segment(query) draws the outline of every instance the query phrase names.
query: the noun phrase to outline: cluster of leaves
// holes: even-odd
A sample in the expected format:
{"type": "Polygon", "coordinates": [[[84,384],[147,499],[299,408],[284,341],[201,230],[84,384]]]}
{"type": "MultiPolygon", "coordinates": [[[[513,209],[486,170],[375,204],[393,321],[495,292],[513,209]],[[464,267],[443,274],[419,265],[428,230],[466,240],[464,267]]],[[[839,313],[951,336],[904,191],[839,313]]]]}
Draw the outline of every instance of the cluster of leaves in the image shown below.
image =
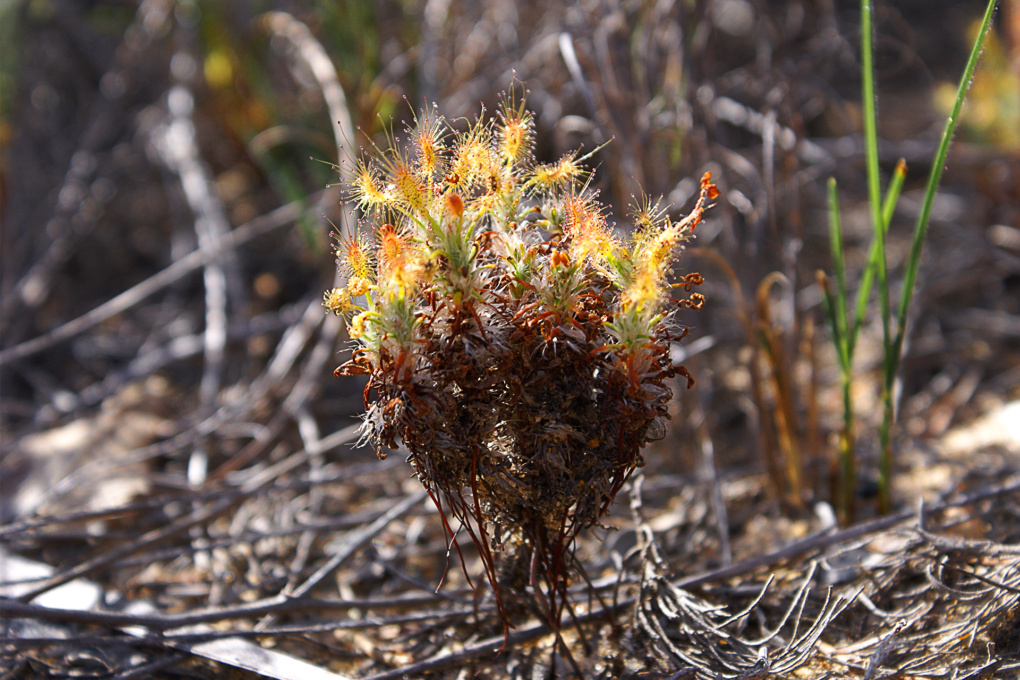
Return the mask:
{"type": "MultiPolygon", "coordinates": [[[[357,164],[347,182],[362,213],[361,226],[338,238],[338,263],[347,276],[346,286],[325,293],[325,306],[348,319],[348,331],[358,348],[338,374],[367,374],[365,435],[376,442],[380,456],[400,440],[410,452],[409,463],[447,520],[452,514],[478,547],[501,611],[500,587],[540,586],[550,622],[559,619],[576,534],[597,522],[641,460],[640,449],[663,434],[670,392],[666,380],[687,370],[671,363],[669,345],[687,333],[673,318],[677,309],[702,306],[703,298],[690,290],[703,280],[696,272],[669,283],[671,264],[717,191],[706,174],[693,212],[676,222],[660,204],[646,199],[634,209],[634,235],[625,241],[612,230],[577,152],[550,164],[536,164],[532,157],[534,121],[521,100],[506,97],[495,119],[482,116],[465,131],[455,133],[433,108],[417,115],[406,145],[396,144],[357,164]],[[502,550],[517,557],[516,565],[497,571],[495,555],[502,550]],[[690,295],[681,299],[671,297],[677,288],[690,295]]],[[[456,532],[447,524],[452,546],[456,532]]]]}

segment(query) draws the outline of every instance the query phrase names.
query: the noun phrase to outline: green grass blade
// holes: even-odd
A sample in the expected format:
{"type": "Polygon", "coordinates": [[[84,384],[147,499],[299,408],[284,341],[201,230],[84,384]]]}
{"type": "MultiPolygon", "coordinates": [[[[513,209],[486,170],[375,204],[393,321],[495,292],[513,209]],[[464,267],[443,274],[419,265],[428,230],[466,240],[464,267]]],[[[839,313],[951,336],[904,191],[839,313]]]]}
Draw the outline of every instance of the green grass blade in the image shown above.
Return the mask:
{"type": "Polygon", "coordinates": [[[823,287],[826,296],[826,300],[831,308],[830,315],[834,342],[842,369],[848,372],[850,365],[850,357],[847,340],[847,293],[845,271],[845,261],[838,200],[837,181],[830,177],[828,184],[828,196],[830,240],[836,283],[834,299],[827,286],[823,287]]]}
{"type": "Polygon", "coordinates": [[[947,121],[930,174],[921,209],[915,229],[897,315],[897,334],[893,349],[893,375],[898,367],[903,345],[909,309],[913,295],[934,199],[939,185],[959,116],[988,32],[997,2],[997,0],[989,0],[980,28],[958,88],[957,94],[952,111],[947,121]]]}
{"type": "Polygon", "coordinates": [[[823,307],[832,330],[833,343],[835,347],[841,373],[844,373],[849,370],[846,353],[844,350],[845,344],[839,339],[839,334],[837,316],[837,304],[830,285],[828,277],[821,269],[816,272],[817,281],[822,293],[822,299],[823,307]]]}
{"type": "MultiPolygon", "coordinates": [[[[883,344],[883,368],[882,397],[885,414],[890,412],[891,393],[887,386],[891,384],[895,363],[892,358],[891,317],[891,307],[886,255],[886,242],[887,224],[884,220],[879,171],[876,104],[873,67],[872,23],[873,9],[870,0],[861,0],[861,51],[865,146],[869,199],[873,228],[875,249],[874,270],[878,283],[883,344]]],[[[889,478],[880,473],[879,488],[879,502],[880,510],[888,507],[889,478]]],[[[890,456],[888,444],[891,422],[884,419],[881,433],[883,462],[887,463],[890,456]]],[[[891,466],[882,464],[883,472],[891,466]]]]}
{"type": "Polygon", "coordinates": [[[873,10],[871,0],[861,0],[861,56],[863,123],[868,190],[873,222],[876,226],[881,220],[881,197],[878,152],[877,125],[877,103],[874,85],[872,31],[872,20],[873,10]]]}
{"type": "Polygon", "coordinates": [[[893,176],[886,194],[883,205],[883,222],[887,233],[905,180],[907,170],[906,159],[900,158],[894,170],[893,176]]]}
{"type": "MultiPolygon", "coordinates": [[[[871,244],[867,261],[858,290],[853,321],[847,340],[848,352],[852,359],[860,329],[866,314],[867,307],[878,263],[880,252],[878,239],[873,237],[871,244]]],[[[882,221],[886,236],[905,180],[907,169],[905,160],[901,158],[897,164],[883,203],[882,221]]]]}
{"type": "Polygon", "coordinates": [[[863,101],[865,147],[869,200],[875,237],[878,250],[876,272],[878,281],[882,323],[884,355],[888,358],[891,342],[889,325],[890,319],[890,304],[886,265],[885,227],[883,219],[878,154],[876,99],[874,84],[873,61],[872,24],[873,8],[870,0],[861,0],[861,49],[863,101]]]}

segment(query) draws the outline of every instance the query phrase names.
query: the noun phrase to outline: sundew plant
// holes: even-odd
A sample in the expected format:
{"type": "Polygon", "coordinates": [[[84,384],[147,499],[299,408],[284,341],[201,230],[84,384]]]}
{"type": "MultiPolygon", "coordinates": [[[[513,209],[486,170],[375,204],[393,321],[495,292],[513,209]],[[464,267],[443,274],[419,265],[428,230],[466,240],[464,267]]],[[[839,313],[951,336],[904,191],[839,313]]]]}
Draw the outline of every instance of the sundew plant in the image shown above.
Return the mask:
{"type": "Polygon", "coordinates": [[[404,139],[361,160],[346,174],[349,196],[359,207],[359,224],[338,238],[337,255],[347,285],[326,292],[325,307],[344,318],[356,349],[337,374],[370,376],[365,391],[365,438],[375,442],[379,456],[402,443],[409,452],[408,462],[439,509],[453,550],[462,531],[477,547],[506,630],[513,615],[499,593],[508,588],[532,594],[549,623],[556,626],[565,606],[568,577],[576,571],[574,547],[577,534],[597,523],[641,461],[642,446],[664,435],[671,378],[679,375],[694,384],[685,367],[672,364],[669,347],[687,334],[676,318],[677,310],[702,307],[704,297],[691,290],[703,281],[699,273],[675,274],[673,264],[717,191],[706,173],[692,212],[675,221],[661,203],[643,198],[632,210],[633,234],[625,240],[611,227],[579,153],[570,153],[551,165],[533,161],[534,120],[520,97],[510,94],[494,117],[481,116],[464,131],[456,131],[432,108],[419,113],[404,139]]]}

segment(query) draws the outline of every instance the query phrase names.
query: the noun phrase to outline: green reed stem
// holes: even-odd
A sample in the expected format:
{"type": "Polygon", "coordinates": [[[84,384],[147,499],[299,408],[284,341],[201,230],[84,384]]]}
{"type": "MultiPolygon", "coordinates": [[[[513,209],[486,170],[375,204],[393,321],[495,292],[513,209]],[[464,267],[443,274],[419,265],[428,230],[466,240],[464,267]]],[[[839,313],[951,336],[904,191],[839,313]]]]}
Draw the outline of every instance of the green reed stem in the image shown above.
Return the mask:
{"type": "Polygon", "coordinates": [[[849,346],[847,308],[847,291],[845,273],[845,262],[836,179],[830,178],[828,188],[830,243],[835,271],[836,285],[835,296],[831,291],[826,278],[820,273],[819,277],[824,294],[823,299],[832,330],[832,336],[839,362],[843,403],[843,426],[838,445],[839,469],[836,491],[836,507],[842,517],[849,518],[853,511],[853,493],[856,475],[854,452],[854,417],[851,391],[852,373],[852,350],[849,346]]]}
{"type": "MultiPolygon", "coordinates": [[[[875,275],[881,255],[879,238],[872,238],[867,262],[859,285],[854,315],[848,338],[848,354],[853,357],[857,339],[865,317],[875,275]]],[[[906,177],[907,167],[904,159],[899,159],[883,202],[882,217],[886,235],[906,177]]]]}
{"type": "MultiPolygon", "coordinates": [[[[883,342],[883,375],[887,377],[891,364],[891,352],[892,342],[890,326],[891,312],[889,285],[887,273],[886,246],[887,225],[884,220],[880,183],[878,152],[876,98],[874,88],[872,26],[873,7],[871,0],[861,0],[861,51],[863,120],[869,201],[877,256],[874,261],[877,279],[883,342]]],[[[882,401],[884,406],[891,404],[891,393],[882,381],[882,401]]],[[[882,498],[881,489],[889,486],[880,480],[880,506],[888,498],[882,498]]],[[[883,440],[883,452],[887,442],[883,440]]]]}
{"type": "Polygon", "coordinates": [[[890,489],[892,469],[891,433],[895,420],[894,392],[896,376],[902,356],[908,315],[935,196],[962,107],[998,0],[989,0],[983,20],[964,73],[933,164],[914,234],[895,322],[896,333],[893,337],[890,285],[888,280],[886,237],[906,177],[906,165],[903,159],[898,162],[884,198],[881,194],[878,148],[876,98],[874,86],[872,28],[873,5],[870,0],[861,0],[861,52],[863,119],[866,169],[873,236],[851,317],[848,311],[844,248],[840,222],[836,181],[830,178],[828,187],[830,240],[836,280],[835,294],[830,288],[829,280],[819,271],[819,281],[823,290],[823,301],[832,330],[832,336],[839,363],[843,401],[843,427],[839,447],[840,472],[837,507],[845,519],[851,520],[856,462],[854,451],[854,415],[851,393],[853,357],[873,287],[877,281],[883,336],[882,396],[883,410],[880,433],[879,508],[884,513],[891,509],[890,489]]]}
{"type": "Polygon", "coordinates": [[[886,401],[880,433],[882,442],[880,465],[880,485],[879,492],[880,508],[884,513],[890,509],[889,486],[892,465],[891,444],[891,432],[895,417],[892,395],[895,384],[895,377],[901,360],[910,306],[912,300],[924,244],[928,230],[933,202],[939,186],[952,140],[968,90],[990,26],[997,0],[989,0],[986,10],[958,88],[952,111],[947,121],[931,170],[925,192],[921,210],[916,223],[897,314],[897,332],[892,346],[887,348],[884,376],[883,395],[886,401]]]}

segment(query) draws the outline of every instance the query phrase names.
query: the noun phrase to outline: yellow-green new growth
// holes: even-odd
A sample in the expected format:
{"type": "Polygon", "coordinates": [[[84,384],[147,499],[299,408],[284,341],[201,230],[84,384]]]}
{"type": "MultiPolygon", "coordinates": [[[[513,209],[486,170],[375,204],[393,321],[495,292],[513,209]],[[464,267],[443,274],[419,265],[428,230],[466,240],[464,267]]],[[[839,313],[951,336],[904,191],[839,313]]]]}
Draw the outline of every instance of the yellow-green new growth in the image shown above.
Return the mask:
{"type": "Polygon", "coordinates": [[[618,256],[619,240],[608,226],[603,210],[593,196],[586,196],[582,193],[568,195],[563,201],[564,233],[569,238],[571,255],[575,260],[588,262],[598,268],[613,257],[618,256]]]}
{"type": "Polygon", "coordinates": [[[515,93],[511,93],[502,103],[499,112],[499,121],[497,128],[498,153],[508,167],[521,164],[529,159],[534,142],[534,123],[532,113],[526,109],[523,97],[519,101],[514,97],[515,93]]]}
{"type": "MultiPolygon", "coordinates": [[[[387,300],[420,305],[420,295],[447,297],[453,308],[466,300],[507,293],[523,302],[529,290],[538,297],[526,303],[527,311],[542,308],[559,316],[576,310],[593,275],[607,277],[615,296],[615,311],[604,323],[622,348],[636,349],[656,333],[669,292],[667,278],[674,259],[717,191],[706,173],[695,209],[683,219],[673,222],[660,202],[644,197],[632,214],[635,229],[626,246],[613,231],[596,196],[581,180],[588,174],[576,152],[565,155],[556,163],[531,166],[527,163],[533,141],[533,120],[522,101],[506,97],[495,122],[482,115],[464,132],[453,132],[433,108],[416,115],[408,134],[414,152],[402,149],[391,136],[391,147],[372,159],[360,159],[349,182],[352,195],[367,218],[376,221],[386,214],[398,224],[384,224],[376,230],[377,255],[360,231],[338,243],[338,261],[349,276],[347,287],[328,292],[324,302],[330,310],[342,315],[363,310],[353,300],[367,295],[369,308],[385,319],[387,300]],[[525,225],[542,226],[559,233],[541,255],[521,238],[525,225]],[[524,214],[517,214],[522,204],[532,205],[524,214]]],[[[360,314],[355,337],[368,338],[363,328],[372,319],[360,314]]]]}
{"type": "Polygon", "coordinates": [[[635,220],[639,227],[634,233],[631,246],[626,256],[627,266],[617,270],[619,274],[618,284],[622,290],[622,304],[624,308],[630,307],[643,308],[653,307],[661,303],[666,287],[666,279],[670,266],[678,253],[678,247],[688,238],[702,218],[707,202],[717,197],[718,191],[711,181],[711,174],[706,172],[701,181],[701,190],[694,209],[684,218],[676,222],[671,221],[658,202],[652,203],[645,199],[635,214],[635,220]]]}
{"type": "MultiPolygon", "coordinates": [[[[357,230],[347,237],[340,234],[333,234],[337,242],[335,249],[338,264],[351,280],[360,279],[370,283],[375,280],[375,265],[372,253],[373,248],[370,240],[361,230],[357,230]]],[[[364,289],[359,292],[351,292],[356,297],[365,293],[364,289]]]]}

